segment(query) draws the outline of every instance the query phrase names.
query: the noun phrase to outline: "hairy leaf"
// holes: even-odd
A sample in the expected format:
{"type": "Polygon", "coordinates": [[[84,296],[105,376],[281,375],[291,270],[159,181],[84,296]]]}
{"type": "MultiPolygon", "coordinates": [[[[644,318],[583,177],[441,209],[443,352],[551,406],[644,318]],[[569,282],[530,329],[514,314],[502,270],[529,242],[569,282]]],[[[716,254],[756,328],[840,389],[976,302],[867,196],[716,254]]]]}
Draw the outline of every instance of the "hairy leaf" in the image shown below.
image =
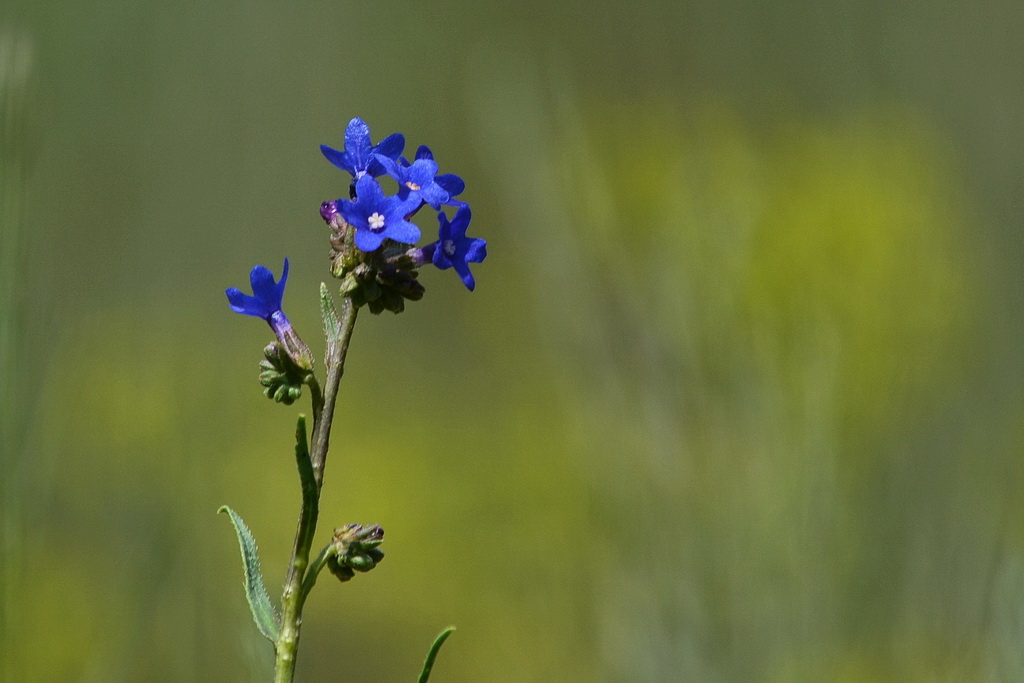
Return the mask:
{"type": "Polygon", "coordinates": [[[327,364],[329,368],[329,361],[333,356],[332,351],[337,345],[341,336],[342,328],[333,299],[325,283],[321,283],[320,295],[321,299],[321,311],[323,320],[325,335],[328,347],[326,353],[327,364]]]}
{"type": "Polygon", "coordinates": [[[227,513],[235,529],[238,539],[242,557],[245,576],[244,581],[246,596],[255,622],[261,633],[272,642],[276,644],[280,628],[280,618],[268,595],[261,572],[256,542],[251,532],[239,515],[227,506],[223,506],[217,511],[227,513]]]}

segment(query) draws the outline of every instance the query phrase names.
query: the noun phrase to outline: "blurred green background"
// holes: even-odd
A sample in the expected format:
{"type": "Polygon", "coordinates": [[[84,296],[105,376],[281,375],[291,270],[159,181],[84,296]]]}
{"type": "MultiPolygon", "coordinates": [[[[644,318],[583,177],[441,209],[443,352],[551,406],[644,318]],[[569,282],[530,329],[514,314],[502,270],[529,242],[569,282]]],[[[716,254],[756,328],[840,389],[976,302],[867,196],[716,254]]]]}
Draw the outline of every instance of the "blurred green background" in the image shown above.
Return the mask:
{"type": "Polygon", "coordinates": [[[263,399],[254,377],[268,328],[228,311],[223,289],[246,284],[250,267],[292,261],[286,311],[319,356],[317,284],[329,275],[319,202],[345,194],[346,177],[320,157],[319,143],[339,146],[349,118],[366,118],[376,141],[395,130],[434,149],[444,170],[465,177],[474,233],[490,243],[471,296],[451,272],[424,271],[428,297],[399,317],[362,315],[356,330],[327,474],[319,540],[346,521],[383,524],[387,562],[344,586],[324,577],[305,611],[299,681],[410,681],[439,628],[456,623],[432,681],[861,681],[1024,680],[1024,384],[1021,242],[1024,186],[1024,7],[1019,0],[765,3],[598,0],[588,3],[393,3],[4,0],[0,10],[0,676],[5,681],[269,681],[272,654],[247,615],[234,536],[218,505],[237,508],[257,536],[272,593],[283,579],[299,500],[291,444],[296,413],[263,399]]]}

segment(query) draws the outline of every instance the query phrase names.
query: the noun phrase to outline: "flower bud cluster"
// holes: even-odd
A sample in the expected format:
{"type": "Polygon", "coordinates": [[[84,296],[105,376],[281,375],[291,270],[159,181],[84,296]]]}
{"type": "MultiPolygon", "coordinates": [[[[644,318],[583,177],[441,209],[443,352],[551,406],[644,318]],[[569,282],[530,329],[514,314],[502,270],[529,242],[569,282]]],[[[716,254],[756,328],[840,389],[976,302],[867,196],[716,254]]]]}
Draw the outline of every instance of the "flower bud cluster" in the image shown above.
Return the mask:
{"type": "Polygon", "coordinates": [[[378,525],[368,525],[350,524],[335,530],[332,545],[333,552],[327,562],[328,569],[341,581],[347,581],[354,577],[355,572],[367,572],[374,568],[385,556],[378,546],[383,542],[384,530],[378,525]]]}
{"type": "Polygon", "coordinates": [[[260,369],[259,383],[264,387],[264,395],[284,405],[290,405],[301,397],[303,383],[307,372],[299,368],[288,354],[280,342],[272,342],[264,348],[264,359],[259,363],[260,369]]]}
{"type": "Polygon", "coordinates": [[[336,209],[336,201],[322,204],[321,211],[332,231],[330,257],[332,265],[331,274],[342,281],[340,291],[342,295],[351,296],[357,308],[366,305],[372,313],[379,314],[385,309],[398,314],[404,310],[405,300],[419,301],[423,296],[425,289],[418,281],[416,265],[408,253],[408,246],[386,239],[378,250],[371,252],[362,252],[354,243],[355,229],[341,218],[336,209]]]}

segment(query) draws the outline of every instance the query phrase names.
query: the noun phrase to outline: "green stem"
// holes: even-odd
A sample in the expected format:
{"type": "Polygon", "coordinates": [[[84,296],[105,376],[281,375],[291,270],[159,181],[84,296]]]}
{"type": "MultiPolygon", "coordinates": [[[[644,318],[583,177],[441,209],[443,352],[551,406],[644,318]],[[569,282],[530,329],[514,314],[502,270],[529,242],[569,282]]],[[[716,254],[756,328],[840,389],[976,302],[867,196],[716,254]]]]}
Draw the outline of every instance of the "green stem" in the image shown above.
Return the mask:
{"type": "Polygon", "coordinates": [[[356,318],[357,308],[347,296],[343,301],[338,338],[328,338],[327,373],[322,403],[317,400],[320,396],[318,388],[312,387],[314,420],[311,447],[309,454],[316,486],[314,496],[303,496],[303,505],[300,513],[292,555],[282,595],[282,617],[280,635],[276,644],[275,683],[289,683],[293,680],[300,632],[302,610],[306,594],[313,584],[326,556],[322,552],[313,567],[309,567],[309,554],[317,522],[319,492],[322,486],[324,464],[326,460],[333,415],[348,348],[356,318]]]}
{"type": "Polygon", "coordinates": [[[302,585],[301,592],[300,605],[303,603],[315,584],[319,574],[324,566],[331,556],[337,554],[337,548],[333,542],[324,547],[318,555],[309,566],[302,585]]]}

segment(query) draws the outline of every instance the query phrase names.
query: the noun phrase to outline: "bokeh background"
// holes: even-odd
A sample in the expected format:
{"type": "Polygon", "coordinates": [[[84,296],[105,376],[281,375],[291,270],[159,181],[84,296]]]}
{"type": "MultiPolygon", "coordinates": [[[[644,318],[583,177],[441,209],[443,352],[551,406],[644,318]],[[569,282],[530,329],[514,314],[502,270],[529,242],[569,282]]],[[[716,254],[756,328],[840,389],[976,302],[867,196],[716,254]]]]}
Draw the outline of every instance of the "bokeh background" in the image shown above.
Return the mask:
{"type": "Polygon", "coordinates": [[[4,0],[0,10],[0,676],[3,681],[269,681],[272,655],[247,615],[234,536],[218,506],[237,508],[257,536],[272,593],[283,579],[299,500],[291,442],[297,410],[266,401],[255,382],[266,326],[228,311],[223,289],[246,284],[250,267],[292,259],[286,311],[319,355],[317,284],[329,276],[319,202],[345,194],[347,178],[319,155],[318,144],[340,145],[346,121],[363,116],[377,139],[396,131],[433,148],[445,171],[463,175],[474,211],[472,232],[490,243],[471,296],[450,272],[424,271],[427,297],[403,315],[359,318],[327,471],[320,536],[349,521],[382,523],[388,560],[345,586],[323,577],[305,611],[299,681],[412,681],[434,634],[455,623],[432,681],[1024,681],[1024,331],[1021,220],[1024,213],[1024,6],[1019,0],[760,3],[598,0],[586,3],[396,3],[4,0]]]}

